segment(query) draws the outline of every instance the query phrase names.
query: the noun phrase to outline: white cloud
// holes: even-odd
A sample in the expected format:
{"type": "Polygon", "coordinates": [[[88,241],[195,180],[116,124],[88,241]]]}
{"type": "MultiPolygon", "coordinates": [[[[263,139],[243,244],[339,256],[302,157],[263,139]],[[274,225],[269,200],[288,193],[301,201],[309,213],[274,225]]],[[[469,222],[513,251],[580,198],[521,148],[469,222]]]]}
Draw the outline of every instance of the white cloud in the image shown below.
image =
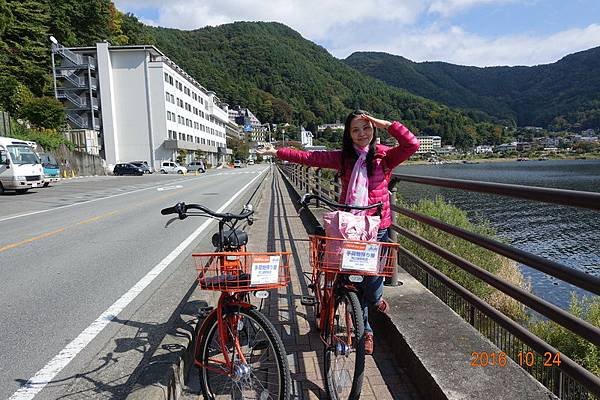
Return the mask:
{"type": "Polygon", "coordinates": [[[126,10],[139,11],[158,7],[160,16],[156,23],[162,26],[184,29],[195,29],[207,26],[213,26],[240,20],[247,21],[277,21],[285,24],[300,32],[303,36],[316,40],[327,37],[331,29],[337,26],[346,25],[350,28],[374,21],[392,21],[401,25],[412,24],[426,9],[426,4],[421,0],[405,0],[401,2],[393,0],[365,0],[351,5],[347,0],[278,0],[268,1],[246,0],[172,0],[166,5],[163,1],[153,0],[146,1],[138,0],[115,0],[117,7],[126,10]]]}
{"type": "Polygon", "coordinates": [[[471,8],[482,5],[497,4],[516,2],[518,0],[434,0],[428,8],[428,12],[433,13],[437,13],[445,17],[448,17],[457,13],[465,10],[471,8]]]}
{"type": "Polygon", "coordinates": [[[380,41],[376,43],[361,43],[345,47],[342,42],[336,42],[340,45],[332,49],[334,55],[343,58],[355,51],[365,50],[386,52],[403,56],[414,61],[443,61],[463,65],[486,66],[509,65],[534,65],[554,62],[568,54],[600,45],[600,24],[592,24],[585,28],[565,30],[548,36],[516,35],[490,39],[484,38],[467,32],[456,26],[443,30],[436,27],[419,31],[408,31],[385,42],[380,41]]]}
{"type": "MultiPolygon", "coordinates": [[[[214,26],[235,21],[276,21],[288,25],[306,38],[322,45],[337,57],[344,58],[355,51],[381,51],[403,56],[415,61],[436,60],[466,65],[486,66],[497,65],[531,65],[553,62],[567,54],[600,45],[600,25],[594,24],[584,28],[575,28],[544,36],[529,34],[499,36],[490,38],[466,31],[454,21],[446,19],[470,8],[488,5],[514,3],[518,0],[365,0],[352,5],[346,0],[172,0],[168,3],[160,0],[114,0],[120,10],[131,11],[139,15],[148,15],[143,11],[154,10],[149,18],[142,19],[143,23],[182,29],[195,29],[210,25],[214,26]]],[[[539,0],[520,0],[534,3],[539,0]]]]}

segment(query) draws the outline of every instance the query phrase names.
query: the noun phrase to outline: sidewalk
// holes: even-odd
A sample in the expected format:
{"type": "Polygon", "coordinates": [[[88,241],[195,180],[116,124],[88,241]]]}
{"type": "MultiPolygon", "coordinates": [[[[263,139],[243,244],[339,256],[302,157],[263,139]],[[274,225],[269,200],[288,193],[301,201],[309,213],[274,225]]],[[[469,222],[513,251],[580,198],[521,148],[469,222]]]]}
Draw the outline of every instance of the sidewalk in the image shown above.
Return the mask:
{"type": "MultiPolygon", "coordinates": [[[[323,365],[323,345],[317,332],[310,328],[314,325],[313,308],[303,306],[300,302],[301,296],[310,294],[307,287],[308,279],[303,275],[311,271],[308,258],[309,248],[307,231],[293,204],[292,198],[295,194],[289,192],[284,179],[274,167],[272,179],[265,187],[261,203],[256,207],[255,222],[250,231],[249,251],[289,251],[293,253],[291,269],[291,285],[286,289],[280,289],[277,297],[273,291],[263,311],[278,329],[286,349],[292,375],[293,387],[292,391],[294,399],[322,399],[327,398],[322,377],[323,365]]],[[[381,400],[392,399],[419,399],[418,393],[396,361],[388,344],[378,340],[376,335],[374,356],[366,356],[366,367],[361,398],[366,400],[373,399],[381,400]]],[[[198,373],[193,368],[191,374],[198,373]]]]}

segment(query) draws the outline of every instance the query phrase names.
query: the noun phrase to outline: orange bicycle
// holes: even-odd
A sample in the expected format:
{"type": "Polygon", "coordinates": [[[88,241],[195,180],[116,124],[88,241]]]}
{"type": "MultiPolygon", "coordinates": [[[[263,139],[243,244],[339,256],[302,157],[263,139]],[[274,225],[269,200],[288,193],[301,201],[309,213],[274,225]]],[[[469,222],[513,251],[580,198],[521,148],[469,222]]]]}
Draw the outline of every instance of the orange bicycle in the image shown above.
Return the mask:
{"type": "Polygon", "coordinates": [[[268,290],[287,286],[290,280],[289,271],[289,253],[283,252],[250,253],[246,251],[248,236],[243,230],[234,228],[237,222],[245,220],[252,225],[252,207],[245,207],[241,214],[217,213],[201,205],[180,203],[162,210],[162,214],[178,214],[179,220],[191,216],[202,216],[219,220],[219,231],[213,235],[212,242],[217,251],[210,253],[192,253],[198,273],[198,284],[201,289],[221,292],[216,308],[209,310],[202,323],[196,327],[195,339],[194,364],[198,366],[201,388],[205,399],[273,399],[286,400],[290,398],[291,378],[285,350],[281,339],[272,323],[250,303],[250,292],[262,301],[269,296],[268,290]]]}
{"type": "MultiPolygon", "coordinates": [[[[348,399],[353,400],[359,399],[364,375],[365,356],[364,339],[364,321],[360,298],[362,294],[361,283],[364,275],[377,276],[391,276],[395,268],[398,244],[385,242],[359,241],[315,235],[310,235],[310,261],[312,268],[309,287],[315,296],[302,296],[302,305],[314,305],[314,313],[321,339],[325,346],[324,361],[324,375],[328,394],[332,400],[348,399]]],[[[381,211],[382,203],[361,207],[335,203],[318,195],[306,194],[301,199],[301,207],[307,207],[312,199],[320,200],[333,210],[364,210],[377,208],[381,211]]]]}

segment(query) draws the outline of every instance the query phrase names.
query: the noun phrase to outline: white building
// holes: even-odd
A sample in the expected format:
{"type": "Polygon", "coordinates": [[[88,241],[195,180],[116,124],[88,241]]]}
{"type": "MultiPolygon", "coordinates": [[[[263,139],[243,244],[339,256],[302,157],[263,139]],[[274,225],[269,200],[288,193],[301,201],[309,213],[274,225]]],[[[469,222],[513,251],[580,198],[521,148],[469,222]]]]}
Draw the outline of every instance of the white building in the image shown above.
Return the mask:
{"type": "Polygon", "coordinates": [[[344,124],[340,123],[336,123],[334,124],[326,124],[318,125],[317,130],[317,132],[321,133],[322,132],[329,128],[332,130],[344,130],[345,128],[344,124]]]}
{"type": "Polygon", "coordinates": [[[301,144],[305,147],[312,147],[313,145],[313,136],[312,132],[308,131],[306,131],[302,126],[301,128],[301,144]]]}
{"type": "Polygon", "coordinates": [[[248,108],[243,108],[239,106],[236,106],[228,110],[228,115],[229,121],[234,122],[242,127],[249,141],[259,143],[264,143],[268,134],[268,130],[248,108]]]}
{"type": "Polygon", "coordinates": [[[65,105],[68,110],[68,121],[73,128],[80,128],[87,122],[86,129],[95,129],[100,139],[102,156],[108,164],[138,160],[146,160],[156,168],[162,160],[175,160],[179,154],[186,153],[186,162],[201,156],[214,165],[227,154],[225,126],[228,122],[228,106],[220,101],[216,94],[206,89],[156,48],[150,45],[128,46],[111,46],[108,42],[97,43],[95,47],[66,48],[53,44],[53,60],[55,75],[56,95],[65,105]]]}
{"type": "Polygon", "coordinates": [[[435,152],[436,150],[441,148],[441,136],[417,136],[420,143],[420,146],[416,154],[423,153],[435,152]]]}
{"type": "Polygon", "coordinates": [[[487,145],[479,145],[475,147],[474,151],[476,154],[480,154],[493,153],[493,146],[487,145]]]}

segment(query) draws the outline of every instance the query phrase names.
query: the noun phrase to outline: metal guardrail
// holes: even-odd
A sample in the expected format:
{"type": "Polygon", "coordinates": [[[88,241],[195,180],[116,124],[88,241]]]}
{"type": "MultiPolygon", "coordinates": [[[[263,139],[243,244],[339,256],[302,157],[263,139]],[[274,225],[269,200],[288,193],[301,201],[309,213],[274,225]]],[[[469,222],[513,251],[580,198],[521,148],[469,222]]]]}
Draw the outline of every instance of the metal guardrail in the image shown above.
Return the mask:
{"type": "MultiPolygon", "coordinates": [[[[600,294],[600,278],[465,230],[399,206],[395,204],[395,184],[400,181],[485,193],[600,211],[600,194],[596,193],[505,184],[398,174],[393,174],[393,180],[390,185],[392,214],[397,213],[450,234],[493,252],[531,267],[595,294],[600,294]]],[[[501,348],[511,348],[507,353],[514,359],[516,355],[515,348],[531,349],[540,354],[547,352],[556,354],[557,350],[519,324],[497,310],[407,250],[402,250],[402,254],[419,269],[411,272],[423,278],[427,287],[431,286],[430,279],[435,279],[438,286],[443,285],[444,289],[436,288],[437,292],[446,293],[450,290],[454,296],[451,301],[461,303],[460,307],[468,309],[465,314],[471,324],[478,327],[501,348]],[[508,340],[501,338],[495,325],[513,337],[508,340]]],[[[447,260],[509,296],[592,343],[600,348],[600,329],[528,292],[494,276],[485,270],[394,223],[391,236],[394,240],[397,233],[447,260]]],[[[582,367],[565,355],[561,353],[561,364],[548,370],[536,371],[531,368],[525,368],[537,379],[560,397],[567,399],[579,399],[600,398],[600,378],[582,367]]],[[[321,170],[290,163],[280,166],[290,180],[300,191],[313,192],[339,201],[340,185],[336,177],[332,179],[323,179],[321,170]]]]}

